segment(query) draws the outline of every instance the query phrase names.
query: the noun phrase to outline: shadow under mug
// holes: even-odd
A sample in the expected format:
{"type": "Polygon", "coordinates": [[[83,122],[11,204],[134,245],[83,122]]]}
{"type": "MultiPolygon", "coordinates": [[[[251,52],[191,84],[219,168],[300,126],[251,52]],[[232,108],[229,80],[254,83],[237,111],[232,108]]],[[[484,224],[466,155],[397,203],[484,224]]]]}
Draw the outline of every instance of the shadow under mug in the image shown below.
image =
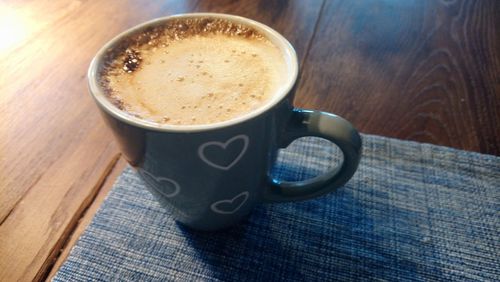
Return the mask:
{"type": "Polygon", "coordinates": [[[195,13],[171,16],[157,19],[141,24],[122,33],[106,44],[97,54],[91,63],[88,73],[89,88],[106,122],[112,130],[128,162],[136,168],[149,190],[172,214],[175,220],[191,228],[202,230],[217,230],[235,224],[250,212],[254,206],[262,202],[271,203],[305,200],[328,193],[345,184],[356,171],[361,155],[361,137],[349,122],[336,115],[319,111],[298,109],[292,106],[298,75],[298,63],[295,50],[285,38],[269,27],[252,20],[232,15],[208,13],[195,13]],[[289,72],[282,92],[276,94],[271,102],[250,113],[228,121],[205,125],[161,125],[138,118],[120,110],[107,99],[99,82],[99,77],[110,50],[131,36],[151,27],[181,18],[195,18],[222,19],[254,28],[265,36],[280,49],[287,63],[289,72]],[[270,172],[279,148],[284,148],[294,140],[304,136],[314,136],[326,139],[337,145],[342,152],[344,161],[339,167],[314,178],[299,182],[284,182],[273,179],[270,172]]]}

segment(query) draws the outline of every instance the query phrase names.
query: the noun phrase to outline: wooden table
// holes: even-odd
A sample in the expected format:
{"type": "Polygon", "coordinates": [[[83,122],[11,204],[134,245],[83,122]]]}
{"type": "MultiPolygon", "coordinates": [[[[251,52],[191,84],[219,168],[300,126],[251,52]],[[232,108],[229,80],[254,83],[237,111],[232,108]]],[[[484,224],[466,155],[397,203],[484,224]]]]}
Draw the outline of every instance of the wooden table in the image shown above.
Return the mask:
{"type": "Polygon", "coordinates": [[[301,81],[296,100],[297,106],[334,112],[349,119],[361,132],[431,143],[500,156],[500,1],[462,1],[458,0],[406,1],[387,0],[345,1],[312,0],[306,1],[128,1],[95,1],[3,1],[0,8],[0,281],[43,280],[53,275],[67,255],[70,248],[89,221],[125,164],[109,131],[103,123],[86,89],[86,72],[89,62],[100,46],[124,29],[153,18],[177,13],[206,11],[236,14],[251,18],[271,26],[288,38],[295,47],[301,62],[301,81]]]}

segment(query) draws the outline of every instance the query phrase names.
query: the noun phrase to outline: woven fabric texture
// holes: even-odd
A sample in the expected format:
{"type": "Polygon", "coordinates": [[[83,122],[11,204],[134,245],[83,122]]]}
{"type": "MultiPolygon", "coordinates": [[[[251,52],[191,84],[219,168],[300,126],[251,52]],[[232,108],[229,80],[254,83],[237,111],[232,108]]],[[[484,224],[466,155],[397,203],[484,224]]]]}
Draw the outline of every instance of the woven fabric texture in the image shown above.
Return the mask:
{"type": "MultiPolygon", "coordinates": [[[[175,223],[170,216],[145,189],[142,182],[131,168],[126,168],[91,223],[87,228],[56,275],[53,281],[317,281],[355,281],[370,280],[393,281],[397,280],[440,281],[459,280],[500,281],[500,158],[438,146],[368,135],[363,135],[363,158],[357,173],[345,186],[326,196],[304,202],[257,206],[245,221],[231,229],[210,233],[192,231],[175,223]]],[[[337,160],[334,147],[323,140],[315,138],[302,138],[280,153],[279,161],[274,170],[274,176],[292,181],[307,178],[322,172],[337,160]]]]}

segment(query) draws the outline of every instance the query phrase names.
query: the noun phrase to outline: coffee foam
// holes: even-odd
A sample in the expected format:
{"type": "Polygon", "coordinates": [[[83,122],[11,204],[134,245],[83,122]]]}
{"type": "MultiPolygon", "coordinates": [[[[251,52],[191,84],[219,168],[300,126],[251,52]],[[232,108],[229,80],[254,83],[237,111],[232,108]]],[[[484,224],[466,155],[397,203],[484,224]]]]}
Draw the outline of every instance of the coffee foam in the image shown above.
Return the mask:
{"type": "Polygon", "coordinates": [[[287,74],[287,66],[281,51],[265,37],[253,29],[224,20],[196,18],[198,19],[177,20],[162,26],[154,27],[130,38],[108,52],[107,63],[101,75],[102,79],[101,83],[111,101],[121,109],[140,118],[163,124],[191,125],[216,123],[236,118],[251,112],[264,105],[280,90],[287,74]]]}

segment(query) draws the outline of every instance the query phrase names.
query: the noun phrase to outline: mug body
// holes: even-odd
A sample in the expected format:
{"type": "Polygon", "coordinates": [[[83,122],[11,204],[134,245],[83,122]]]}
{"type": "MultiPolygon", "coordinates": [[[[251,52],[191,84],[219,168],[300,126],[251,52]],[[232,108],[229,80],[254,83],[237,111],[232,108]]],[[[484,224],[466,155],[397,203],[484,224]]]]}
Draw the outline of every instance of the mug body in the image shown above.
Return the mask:
{"type": "Polygon", "coordinates": [[[120,120],[101,110],[104,117],[119,143],[126,159],[136,169],[150,191],[164,207],[170,210],[176,220],[192,228],[204,230],[213,230],[227,227],[241,220],[257,204],[261,202],[262,194],[270,179],[269,172],[276,156],[278,136],[291,112],[291,91],[290,95],[265,113],[247,121],[223,128],[194,132],[163,132],[134,126],[120,120]]]}

